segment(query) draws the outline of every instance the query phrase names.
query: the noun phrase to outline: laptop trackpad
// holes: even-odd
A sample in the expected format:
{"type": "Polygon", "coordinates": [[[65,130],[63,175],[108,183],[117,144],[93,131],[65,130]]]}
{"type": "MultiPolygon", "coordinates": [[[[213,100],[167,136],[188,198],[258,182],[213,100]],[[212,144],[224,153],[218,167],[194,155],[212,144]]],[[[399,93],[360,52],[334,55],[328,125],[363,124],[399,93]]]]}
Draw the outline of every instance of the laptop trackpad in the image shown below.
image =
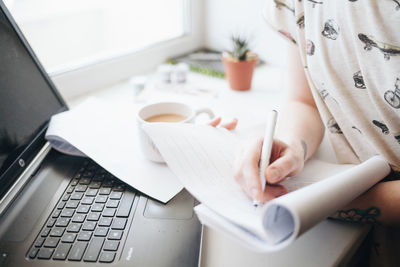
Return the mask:
{"type": "Polygon", "coordinates": [[[161,219],[179,219],[183,220],[187,219],[191,219],[193,215],[193,209],[195,202],[194,198],[185,190],[183,190],[166,204],[163,204],[150,199],[148,199],[144,213],[144,217],[148,218],[161,219]]]}

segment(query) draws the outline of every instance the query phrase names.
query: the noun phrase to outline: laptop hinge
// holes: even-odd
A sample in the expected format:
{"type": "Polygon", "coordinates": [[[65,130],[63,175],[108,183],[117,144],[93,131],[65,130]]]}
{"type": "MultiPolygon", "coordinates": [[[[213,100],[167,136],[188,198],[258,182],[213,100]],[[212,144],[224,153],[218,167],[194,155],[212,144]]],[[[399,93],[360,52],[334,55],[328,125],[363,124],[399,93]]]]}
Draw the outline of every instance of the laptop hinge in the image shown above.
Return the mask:
{"type": "Polygon", "coordinates": [[[19,193],[30,179],[35,174],[37,169],[39,168],[41,163],[44,159],[51,149],[49,142],[47,142],[35,157],[24,171],[14,183],[4,196],[0,201],[0,215],[4,214],[3,213],[12,202],[19,193]]]}

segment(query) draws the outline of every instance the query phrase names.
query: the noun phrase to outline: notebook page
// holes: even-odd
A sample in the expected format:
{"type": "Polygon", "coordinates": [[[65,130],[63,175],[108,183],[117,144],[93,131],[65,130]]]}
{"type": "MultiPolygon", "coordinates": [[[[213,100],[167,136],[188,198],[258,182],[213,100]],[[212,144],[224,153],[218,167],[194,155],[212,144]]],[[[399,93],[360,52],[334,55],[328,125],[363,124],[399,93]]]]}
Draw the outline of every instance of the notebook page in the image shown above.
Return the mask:
{"type": "Polygon", "coordinates": [[[350,164],[336,164],[330,163],[316,159],[312,158],[313,159],[308,160],[301,173],[293,177],[288,178],[279,184],[284,186],[290,193],[296,190],[314,183],[320,181],[349,169],[356,165],[350,164]]]}
{"type": "Polygon", "coordinates": [[[252,231],[259,233],[263,232],[261,221],[262,209],[256,208],[252,205],[252,200],[243,193],[240,187],[233,178],[233,164],[236,150],[240,140],[233,134],[225,129],[211,127],[204,125],[155,123],[156,124],[146,125],[143,128],[154,142],[170,168],[186,187],[200,202],[226,218],[230,219],[252,231]]]}

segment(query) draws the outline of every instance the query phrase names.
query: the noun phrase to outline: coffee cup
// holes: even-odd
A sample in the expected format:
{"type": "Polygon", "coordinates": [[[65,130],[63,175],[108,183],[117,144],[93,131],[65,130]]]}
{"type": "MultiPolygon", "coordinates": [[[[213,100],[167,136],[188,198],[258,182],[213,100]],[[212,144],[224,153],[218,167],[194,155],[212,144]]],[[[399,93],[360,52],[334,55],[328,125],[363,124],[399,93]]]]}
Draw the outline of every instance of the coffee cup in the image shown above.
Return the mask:
{"type": "Polygon", "coordinates": [[[211,120],[215,116],[211,109],[207,108],[195,109],[186,104],[178,102],[160,102],[158,103],[150,104],[143,107],[137,112],[137,121],[140,145],[143,153],[147,159],[156,162],[165,162],[155,145],[142,128],[144,124],[149,124],[158,122],[175,123],[194,123],[199,115],[203,113],[207,114],[211,120]]]}

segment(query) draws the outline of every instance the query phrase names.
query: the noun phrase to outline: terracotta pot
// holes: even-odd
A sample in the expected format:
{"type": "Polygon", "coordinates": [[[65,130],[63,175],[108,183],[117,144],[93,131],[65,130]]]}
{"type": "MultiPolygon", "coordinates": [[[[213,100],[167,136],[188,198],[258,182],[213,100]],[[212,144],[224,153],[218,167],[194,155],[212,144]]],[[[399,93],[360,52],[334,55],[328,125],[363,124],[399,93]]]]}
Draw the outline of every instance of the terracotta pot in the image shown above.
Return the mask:
{"type": "Polygon", "coordinates": [[[243,61],[239,61],[223,56],[222,58],[223,64],[224,62],[225,75],[230,85],[233,90],[238,90],[242,91],[249,90],[251,86],[254,69],[258,61],[258,57],[255,57],[248,60],[243,61]]]}

